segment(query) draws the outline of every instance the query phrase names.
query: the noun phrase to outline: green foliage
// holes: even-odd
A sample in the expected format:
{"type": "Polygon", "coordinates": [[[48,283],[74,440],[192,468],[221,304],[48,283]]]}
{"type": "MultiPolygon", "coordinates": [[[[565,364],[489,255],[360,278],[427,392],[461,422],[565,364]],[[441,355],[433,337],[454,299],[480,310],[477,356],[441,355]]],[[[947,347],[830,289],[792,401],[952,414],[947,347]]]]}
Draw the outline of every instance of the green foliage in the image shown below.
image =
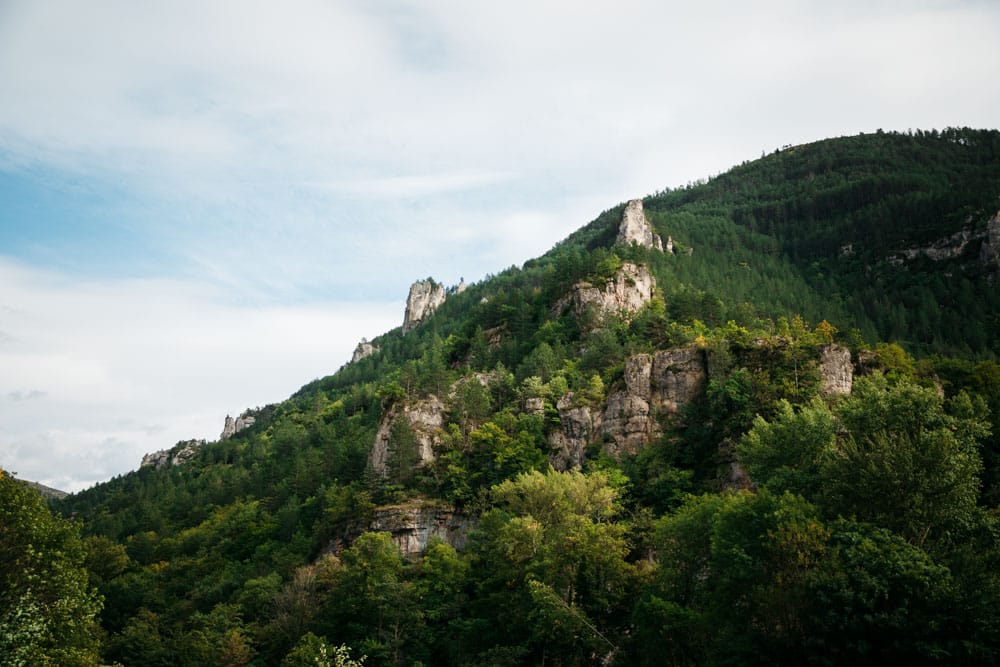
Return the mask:
{"type": "Polygon", "coordinates": [[[86,552],[80,539],[78,526],[53,515],[35,490],[0,469],[0,660],[6,665],[23,666],[48,665],[98,665],[98,631],[96,617],[101,608],[102,600],[91,587],[84,567],[86,552]]]}

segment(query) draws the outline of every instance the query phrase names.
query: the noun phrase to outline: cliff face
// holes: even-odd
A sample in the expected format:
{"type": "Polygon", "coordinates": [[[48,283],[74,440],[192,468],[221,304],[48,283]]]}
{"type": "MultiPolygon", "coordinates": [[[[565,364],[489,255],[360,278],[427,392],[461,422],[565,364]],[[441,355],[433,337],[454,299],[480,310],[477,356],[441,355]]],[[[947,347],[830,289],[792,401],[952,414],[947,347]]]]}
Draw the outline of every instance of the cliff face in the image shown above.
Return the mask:
{"type": "Polygon", "coordinates": [[[224,440],[233,436],[237,433],[255,424],[258,413],[256,410],[247,409],[234,420],[231,416],[227,415],[225,419],[223,432],[220,435],[219,440],[224,440]]]}
{"type": "Polygon", "coordinates": [[[579,318],[592,308],[599,317],[610,315],[620,315],[626,319],[637,312],[654,294],[656,282],[646,266],[627,262],[622,264],[621,268],[599,288],[587,282],[576,283],[570,292],[556,303],[553,309],[554,313],[560,313],[569,306],[579,318]]]}
{"type": "MultiPolygon", "coordinates": [[[[628,246],[633,243],[643,247],[664,251],[665,247],[660,236],[656,234],[645,216],[642,200],[636,199],[628,202],[621,222],[616,240],[617,244],[628,246]]],[[[673,252],[672,240],[668,240],[667,252],[673,252]]]]}
{"type": "Polygon", "coordinates": [[[821,349],[819,362],[820,382],[820,393],[824,396],[829,396],[841,394],[850,394],[853,386],[853,367],[850,350],[836,345],[828,345],[821,349]]]}
{"type": "Polygon", "coordinates": [[[159,469],[183,464],[192,459],[200,448],[205,445],[205,440],[190,440],[178,442],[173,448],[166,450],[162,450],[144,455],[139,468],[146,468],[151,467],[155,469],[159,469]]]}
{"type": "Polygon", "coordinates": [[[980,249],[980,262],[985,268],[996,271],[1000,269],[1000,210],[988,221],[985,237],[980,249]]]}
{"type": "Polygon", "coordinates": [[[374,471],[378,474],[384,476],[388,473],[388,465],[393,446],[393,429],[398,419],[404,419],[412,431],[417,444],[418,466],[433,461],[435,457],[433,447],[439,441],[440,433],[444,420],[445,406],[441,400],[433,395],[421,400],[393,406],[384,416],[377,431],[369,459],[374,471]]]}
{"type": "Polygon", "coordinates": [[[610,391],[603,406],[593,407],[576,401],[572,391],[556,403],[561,425],[550,435],[549,442],[552,449],[551,462],[556,469],[566,470],[583,464],[588,447],[603,441],[604,451],[612,456],[633,455],[660,436],[659,417],[675,414],[681,407],[704,391],[707,373],[704,353],[695,346],[636,355],[626,360],[623,386],[610,391]]]}
{"type": "Polygon", "coordinates": [[[409,290],[402,328],[404,334],[413,329],[433,314],[446,298],[446,292],[444,286],[437,283],[432,279],[428,278],[414,283],[409,290]]]}
{"type": "Polygon", "coordinates": [[[358,344],[353,353],[351,362],[354,363],[379,351],[378,347],[367,341],[364,337],[358,344]]]}
{"type": "Polygon", "coordinates": [[[459,550],[465,547],[468,533],[474,526],[472,519],[448,507],[415,499],[404,504],[377,508],[369,530],[381,532],[388,532],[404,557],[417,556],[425,552],[431,539],[437,538],[459,550]]]}

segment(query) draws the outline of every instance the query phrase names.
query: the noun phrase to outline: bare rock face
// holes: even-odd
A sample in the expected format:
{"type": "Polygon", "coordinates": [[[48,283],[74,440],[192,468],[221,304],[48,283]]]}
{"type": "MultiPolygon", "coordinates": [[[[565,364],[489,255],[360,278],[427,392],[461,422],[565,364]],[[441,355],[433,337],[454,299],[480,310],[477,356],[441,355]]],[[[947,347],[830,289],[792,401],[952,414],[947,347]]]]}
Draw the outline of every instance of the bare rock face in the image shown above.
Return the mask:
{"type": "Polygon", "coordinates": [[[638,354],[626,360],[624,376],[625,388],[609,393],[602,421],[602,431],[606,441],[605,451],[612,456],[633,455],[661,435],[661,431],[657,415],[676,413],[683,405],[703,392],[707,374],[704,352],[695,347],[659,351],[654,354],[638,354]]]}
{"type": "Polygon", "coordinates": [[[199,449],[205,445],[205,440],[190,440],[178,442],[173,448],[166,450],[162,450],[144,455],[139,468],[146,468],[150,467],[158,469],[185,464],[194,457],[199,449]]]}
{"type": "Polygon", "coordinates": [[[404,334],[413,329],[433,314],[446,298],[446,292],[444,286],[436,283],[433,279],[429,278],[424,280],[418,281],[411,285],[407,301],[402,330],[404,334]]]}
{"type": "Polygon", "coordinates": [[[433,395],[419,401],[394,407],[386,413],[377,431],[374,443],[369,457],[372,467],[377,474],[385,476],[388,470],[387,466],[391,450],[392,429],[397,419],[406,419],[418,444],[418,466],[434,460],[434,445],[438,443],[444,418],[445,406],[441,400],[433,395]]]}
{"type": "Polygon", "coordinates": [[[980,262],[984,268],[996,270],[1000,270],[1000,210],[989,221],[987,227],[986,235],[983,241],[980,252],[980,262]]]}
{"type": "Polygon", "coordinates": [[[617,244],[628,246],[633,243],[648,248],[664,251],[664,246],[662,240],[653,230],[644,213],[642,199],[636,199],[628,202],[621,222],[616,240],[617,244]]]}
{"type": "Polygon", "coordinates": [[[363,337],[353,352],[352,363],[354,363],[379,351],[378,347],[369,342],[363,337]]]}
{"type": "Polygon", "coordinates": [[[219,441],[224,440],[233,436],[237,433],[255,424],[258,411],[247,409],[234,420],[231,416],[227,415],[224,424],[224,428],[220,436],[219,441]]]}
{"type": "Polygon", "coordinates": [[[560,429],[551,433],[549,443],[552,448],[551,463],[555,469],[563,471],[582,466],[588,445],[597,440],[601,433],[602,413],[597,410],[593,410],[588,406],[575,404],[573,393],[571,392],[561,398],[556,405],[560,419],[560,429]]]}
{"type": "Polygon", "coordinates": [[[695,346],[657,351],[653,356],[653,365],[651,373],[651,406],[655,410],[667,413],[675,413],[685,404],[703,392],[707,378],[707,363],[704,352],[695,346]]]}
{"type": "Polygon", "coordinates": [[[851,393],[853,381],[853,368],[850,350],[837,345],[826,345],[820,351],[819,369],[821,381],[820,386],[820,393],[824,396],[828,396],[851,393]]]}
{"type": "Polygon", "coordinates": [[[437,537],[458,550],[464,549],[469,531],[475,526],[473,520],[469,517],[459,513],[448,507],[416,499],[401,505],[382,507],[375,510],[370,530],[388,532],[404,557],[417,556],[425,552],[432,537],[437,537]]]}
{"type": "Polygon", "coordinates": [[[555,313],[561,313],[570,304],[577,316],[583,315],[587,310],[592,308],[601,316],[612,314],[622,315],[626,319],[640,310],[642,306],[652,298],[656,285],[655,279],[649,272],[646,266],[625,262],[611,279],[600,289],[587,282],[576,283],[570,293],[559,300],[553,308],[555,313]]]}
{"type": "Polygon", "coordinates": [[[635,454],[655,436],[659,434],[659,426],[650,407],[653,356],[648,354],[639,354],[627,359],[624,373],[625,387],[608,395],[602,422],[602,432],[609,439],[604,449],[611,455],[617,457],[623,454],[635,454]]]}

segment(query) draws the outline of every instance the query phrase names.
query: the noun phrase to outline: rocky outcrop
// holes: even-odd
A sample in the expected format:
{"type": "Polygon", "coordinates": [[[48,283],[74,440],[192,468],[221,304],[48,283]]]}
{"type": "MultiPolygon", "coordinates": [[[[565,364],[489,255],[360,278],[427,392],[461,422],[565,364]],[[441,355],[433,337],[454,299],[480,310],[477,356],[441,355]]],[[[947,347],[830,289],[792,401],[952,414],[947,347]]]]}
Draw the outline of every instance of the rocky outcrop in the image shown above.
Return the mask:
{"type": "Polygon", "coordinates": [[[403,504],[376,508],[370,530],[378,532],[388,532],[404,557],[417,556],[425,552],[431,539],[436,537],[458,550],[465,548],[468,533],[475,526],[472,519],[448,507],[416,499],[403,504]]]}
{"type": "Polygon", "coordinates": [[[440,399],[433,395],[424,399],[410,403],[395,405],[386,413],[378,429],[369,458],[370,463],[374,471],[381,476],[387,475],[389,458],[392,450],[393,428],[398,419],[404,419],[412,431],[417,445],[417,465],[422,465],[434,460],[434,447],[439,441],[441,429],[444,419],[445,406],[440,399]]]}
{"type": "Polygon", "coordinates": [[[651,371],[651,406],[655,410],[671,414],[675,413],[685,404],[704,392],[707,379],[707,363],[704,351],[695,346],[657,351],[653,356],[653,367],[651,371]]]}
{"type": "Polygon", "coordinates": [[[592,309],[601,317],[611,314],[620,315],[627,319],[652,298],[657,283],[646,266],[626,262],[600,289],[587,282],[581,282],[574,285],[570,293],[559,300],[552,309],[556,315],[561,313],[570,306],[578,317],[592,309]]]}
{"type": "Polygon", "coordinates": [[[936,262],[960,257],[965,251],[971,241],[982,238],[982,234],[977,234],[970,230],[965,229],[938,240],[926,247],[913,247],[902,250],[902,254],[905,259],[912,261],[922,256],[936,262]]]}
{"type": "Polygon", "coordinates": [[[850,350],[837,345],[826,345],[820,351],[819,369],[820,375],[820,393],[824,396],[831,396],[851,393],[853,381],[853,368],[850,350]]]}
{"type": "Polygon", "coordinates": [[[408,296],[402,329],[404,334],[412,330],[432,315],[446,299],[446,292],[444,286],[435,282],[432,278],[428,278],[411,284],[408,296]]]}
{"type": "Polygon", "coordinates": [[[979,261],[983,267],[992,270],[1000,270],[1000,210],[988,221],[985,236],[980,251],[979,261]]]}
{"type": "Polygon", "coordinates": [[[602,414],[600,410],[594,410],[589,406],[575,403],[574,394],[571,392],[560,398],[556,405],[560,420],[560,427],[550,435],[549,442],[551,449],[551,463],[555,469],[563,471],[582,466],[584,461],[587,447],[598,439],[601,433],[602,414]]]}
{"type": "Polygon", "coordinates": [[[642,200],[636,199],[628,202],[625,209],[619,228],[616,243],[627,246],[634,243],[640,246],[661,251],[673,252],[673,240],[668,238],[666,249],[661,238],[654,232],[652,226],[645,217],[642,200]]]}
{"type": "Polygon", "coordinates": [[[247,409],[235,419],[228,415],[225,417],[224,428],[220,436],[219,441],[224,440],[233,436],[237,433],[255,424],[258,413],[257,410],[247,409]]]}
{"type": "Polygon", "coordinates": [[[703,392],[707,375],[705,354],[695,346],[636,355],[626,360],[624,375],[624,387],[609,393],[602,421],[602,430],[605,441],[605,451],[612,456],[633,455],[661,435],[658,416],[674,414],[685,404],[703,392]]]}
{"type": "Polygon", "coordinates": [[[144,455],[139,468],[150,468],[158,469],[185,464],[195,456],[200,448],[205,445],[205,440],[190,440],[178,442],[173,448],[166,450],[162,450],[144,455]]]}
{"type": "Polygon", "coordinates": [[[364,358],[372,355],[379,351],[378,347],[367,341],[367,338],[362,338],[355,349],[352,356],[352,364],[364,358]]]}

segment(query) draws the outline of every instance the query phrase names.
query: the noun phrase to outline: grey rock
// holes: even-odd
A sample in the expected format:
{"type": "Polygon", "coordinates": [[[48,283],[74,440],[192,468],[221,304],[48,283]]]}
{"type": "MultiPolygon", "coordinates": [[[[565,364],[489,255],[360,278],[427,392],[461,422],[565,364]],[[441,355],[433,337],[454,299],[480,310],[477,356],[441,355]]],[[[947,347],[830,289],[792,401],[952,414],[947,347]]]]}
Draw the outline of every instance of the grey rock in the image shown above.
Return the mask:
{"type": "Polygon", "coordinates": [[[402,555],[408,557],[418,556],[425,552],[431,539],[436,537],[458,550],[465,548],[468,533],[474,526],[474,522],[471,518],[448,507],[416,499],[403,504],[377,508],[374,512],[370,530],[378,532],[388,532],[402,555]]]}
{"type": "Polygon", "coordinates": [[[824,396],[847,394],[851,393],[853,382],[853,367],[850,350],[839,345],[826,345],[820,351],[819,369],[820,375],[820,393],[824,396]]]}
{"type": "Polygon", "coordinates": [[[444,286],[436,283],[432,278],[414,282],[409,291],[402,329],[404,334],[412,330],[432,315],[446,299],[446,292],[444,286]]]}

